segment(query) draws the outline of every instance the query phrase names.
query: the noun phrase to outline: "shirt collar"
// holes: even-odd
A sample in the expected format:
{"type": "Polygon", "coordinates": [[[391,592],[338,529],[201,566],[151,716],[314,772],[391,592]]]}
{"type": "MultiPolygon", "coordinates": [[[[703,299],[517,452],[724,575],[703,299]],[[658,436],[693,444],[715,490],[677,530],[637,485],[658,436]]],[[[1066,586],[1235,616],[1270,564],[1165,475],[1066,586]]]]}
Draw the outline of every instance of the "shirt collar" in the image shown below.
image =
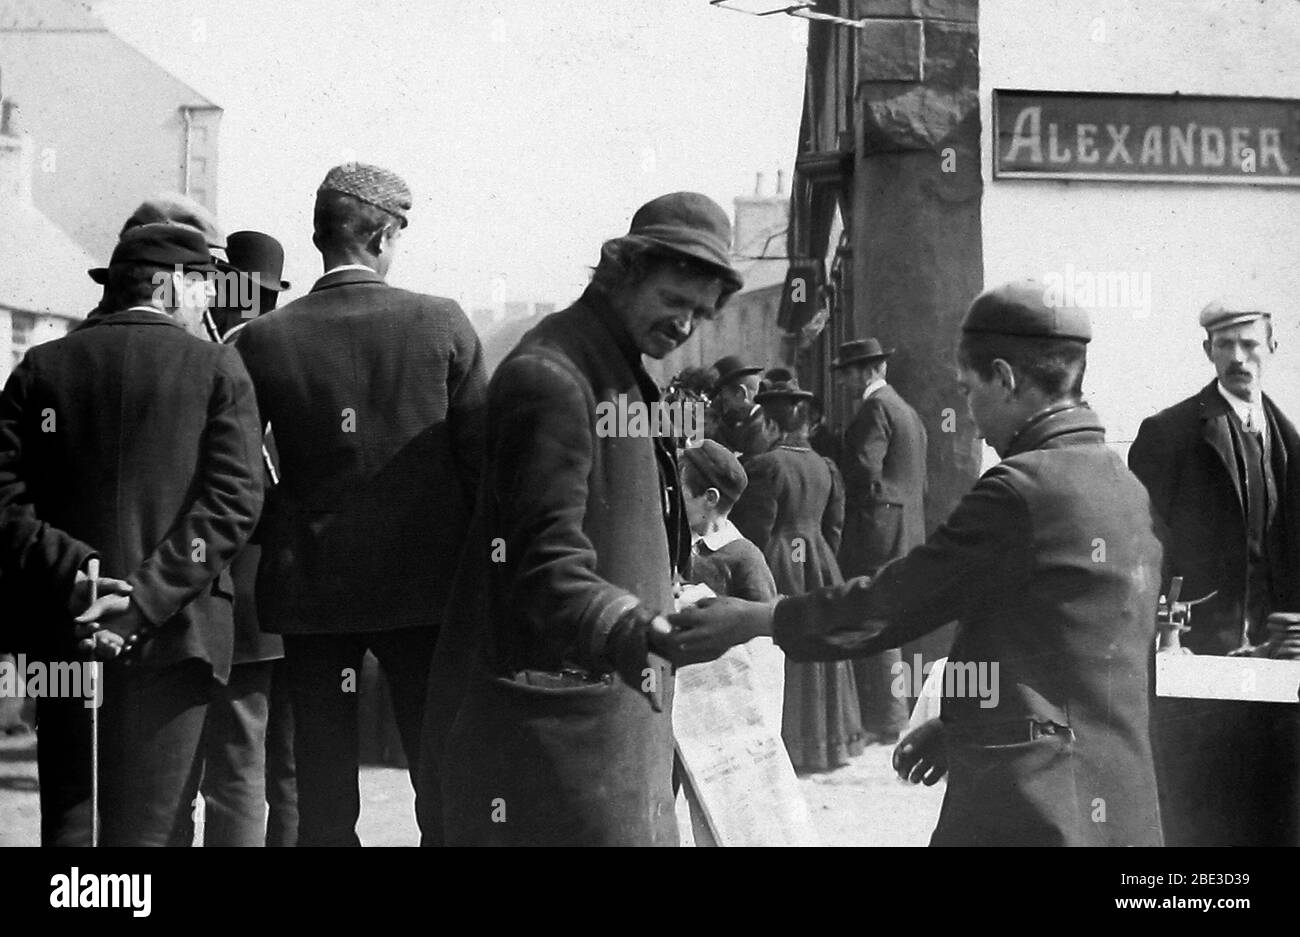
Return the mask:
{"type": "Polygon", "coordinates": [[[743,538],[742,534],[729,519],[724,519],[718,529],[702,536],[692,533],[692,545],[702,541],[711,552],[715,552],[730,543],[743,538]]]}
{"type": "Polygon", "coordinates": [[[1267,424],[1262,400],[1253,404],[1234,395],[1227,390],[1221,382],[1216,382],[1216,387],[1219,393],[1236,414],[1244,428],[1248,425],[1258,429],[1262,433],[1266,432],[1267,424]]]}
{"type": "Polygon", "coordinates": [[[355,270],[373,273],[376,272],[372,268],[363,264],[352,263],[337,265],[327,270],[322,274],[322,278],[341,271],[355,270]]]}
{"type": "Polygon", "coordinates": [[[863,392],[861,399],[865,401],[874,393],[886,386],[886,380],[882,378],[878,378],[868,383],[863,392]]]}

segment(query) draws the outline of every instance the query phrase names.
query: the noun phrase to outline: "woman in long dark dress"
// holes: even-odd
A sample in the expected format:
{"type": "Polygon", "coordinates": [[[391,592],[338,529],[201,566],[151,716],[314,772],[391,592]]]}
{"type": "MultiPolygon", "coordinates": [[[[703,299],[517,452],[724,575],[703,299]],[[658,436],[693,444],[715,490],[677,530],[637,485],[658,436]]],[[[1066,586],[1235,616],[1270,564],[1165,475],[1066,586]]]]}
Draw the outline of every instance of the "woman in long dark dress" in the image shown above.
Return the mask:
{"type": "MultiPolygon", "coordinates": [[[[792,380],[768,384],[756,397],[771,430],[780,435],[771,449],[744,462],[750,482],[730,516],[743,535],[762,549],[781,595],[796,595],[843,581],[835,559],[844,517],[844,492],[842,479],[834,463],[813,451],[808,442],[808,401],[814,396],[792,380]]],[[[848,662],[797,663],[786,660],[782,736],[796,770],[819,771],[834,769],[863,751],[865,740],[853,672],[848,662]]]]}

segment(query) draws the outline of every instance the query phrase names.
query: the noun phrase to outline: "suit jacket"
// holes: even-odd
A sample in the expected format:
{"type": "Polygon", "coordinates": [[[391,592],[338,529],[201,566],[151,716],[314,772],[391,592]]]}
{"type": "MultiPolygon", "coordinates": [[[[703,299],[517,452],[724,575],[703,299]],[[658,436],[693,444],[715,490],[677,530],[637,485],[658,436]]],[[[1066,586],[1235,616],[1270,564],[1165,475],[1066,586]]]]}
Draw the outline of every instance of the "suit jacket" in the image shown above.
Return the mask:
{"type": "Polygon", "coordinates": [[[885,567],[874,581],[862,578],[779,603],[773,624],[777,642],[792,660],[856,658],[894,647],[956,619],[959,623],[950,657],[952,696],[945,696],[942,712],[950,762],[949,784],[932,843],[978,845],[1159,845],[1161,832],[1148,730],[1148,675],[1161,551],[1142,486],[1104,442],[1103,429],[1086,405],[1049,409],[1027,425],[1003,462],[988,471],[924,545],[885,567]],[[1030,721],[1056,731],[1031,740],[1030,721]]]}
{"type": "Polygon", "coordinates": [[[689,540],[671,440],[602,434],[597,429],[597,405],[625,395],[629,409],[658,401],[658,390],[643,368],[639,352],[599,289],[590,286],[576,304],[539,322],[497,369],[489,390],[486,470],[473,524],[432,669],[420,784],[421,806],[444,816],[423,815],[421,829],[435,831],[443,820],[449,844],[676,844],[672,787],[671,670],[653,655],[647,676],[665,702],[657,713],[640,687],[624,683],[603,659],[605,637],[618,618],[639,604],[655,612],[671,613],[673,571],[688,560],[689,540]],[[493,822],[492,797],[505,804],[507,822],[493,822]]]}
{"type": "Polygon", "coordinates": [[[925,540],[924,496],[926,485],[926,458],[927,434],[918,413],[887,383],[863,402],[845,432],[841,468],[846,491],[845,526],[839,560],[844,576],[871,574],[891,560],[905,554],[925,540]]]}
{"type": "Polygon", "coordinates": [[[233,637],[230,578],[226,566],[250,536],[262,505],[261,432],[252,385],[236,351],[195,338],[162,312],[128,310],[102,315],[94,325],[28,351],[0,396],[0,560],[24,586],[28,601],[61,624],[43,653],[61,657],[74,653],[70,624],[56,606],[65,602],[77,568],[94,553],[102,557],[101,575],[126,579],[134,585],[133,600],[148,621],[164,627],[141,650],[141,667],[159,668],[198,658],[223,681],[230,669],[233,637]]]}
{"type": "Polygon", "coordinates": [[[257,582],[257,610],[262,629],[281,633],[342,633],[438,626],[452,575],[465,536],[482,459],[482,417],[486,380],[481,345],[466,317],[453,301],[392,288],[372,271],[342,270],[321,278],[310,293],[243,326],[235,340],[254,382],[262,415],[274,431],[282,480],[270,494],[260,534],[263,552],[257,582]]]}
{"type": "MultiPolygon", "coordinates": [[[[1164,523],[1165,558],[1161,591],[1176,574],[1184,577],[1181,599],[1193,600],[1218,589],[1218,596],[1192,610],[1191,630],[1182,636],[1182,644],[1200,654],[1224,654],[1241,644],[1247,580],[1246,507],[1229,428],[1231,409],[1212,382],[1196,394],[1144,420],[1129,453],[1129,466],[1147,487],[1155,514],[1164,523]]],[[[1290,575],[1274,576],[1273,610],[1300,610],[1300,438],[1294,425],[1266,395],[1263,406],[1274,432],[1271,443],[1286,541],[1285,555],[1274,560],[1290,575]]]]}

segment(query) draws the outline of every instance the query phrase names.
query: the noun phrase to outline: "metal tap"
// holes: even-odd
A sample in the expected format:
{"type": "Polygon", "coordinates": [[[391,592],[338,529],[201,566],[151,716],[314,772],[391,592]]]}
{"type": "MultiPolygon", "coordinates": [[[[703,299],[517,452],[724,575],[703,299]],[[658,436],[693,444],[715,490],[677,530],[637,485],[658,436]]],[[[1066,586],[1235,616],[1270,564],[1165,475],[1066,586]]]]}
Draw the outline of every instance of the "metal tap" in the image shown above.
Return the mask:
{"type": "Polygon", "coordinates": [[[1157,613],[1157,626],[1158,636],[1157,653],[1193,653],[1181,646],[1181,634],[1190,630],[1191,608],[1218,595],[1216,590],[1198,599],[1190,601],[1178,601],[1183,583],[1183,576],[1172,577],[1168,595],[1160,595],[1157,613]]]}

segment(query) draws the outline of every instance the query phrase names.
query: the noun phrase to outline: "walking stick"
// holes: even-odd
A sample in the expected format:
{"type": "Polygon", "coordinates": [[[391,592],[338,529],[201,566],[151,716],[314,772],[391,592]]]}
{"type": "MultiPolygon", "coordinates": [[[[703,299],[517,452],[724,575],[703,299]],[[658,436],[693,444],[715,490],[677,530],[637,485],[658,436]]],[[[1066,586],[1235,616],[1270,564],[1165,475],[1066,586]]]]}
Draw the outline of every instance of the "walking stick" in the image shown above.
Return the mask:
{"type": "MultiPolygon", "coordinates": [[[[91,720],[91,847],[99,846],[98,779],[99,755],[99,705],[101,701],[101,663],[93,658],[93,647],[90,671],[92,699],[91,720]]],[[[87,563],[87,570],[90,580],[90,604],[94,604],[98,597],[98,581],[100,570],[100,559],[92,558],[87,563]]]]}

